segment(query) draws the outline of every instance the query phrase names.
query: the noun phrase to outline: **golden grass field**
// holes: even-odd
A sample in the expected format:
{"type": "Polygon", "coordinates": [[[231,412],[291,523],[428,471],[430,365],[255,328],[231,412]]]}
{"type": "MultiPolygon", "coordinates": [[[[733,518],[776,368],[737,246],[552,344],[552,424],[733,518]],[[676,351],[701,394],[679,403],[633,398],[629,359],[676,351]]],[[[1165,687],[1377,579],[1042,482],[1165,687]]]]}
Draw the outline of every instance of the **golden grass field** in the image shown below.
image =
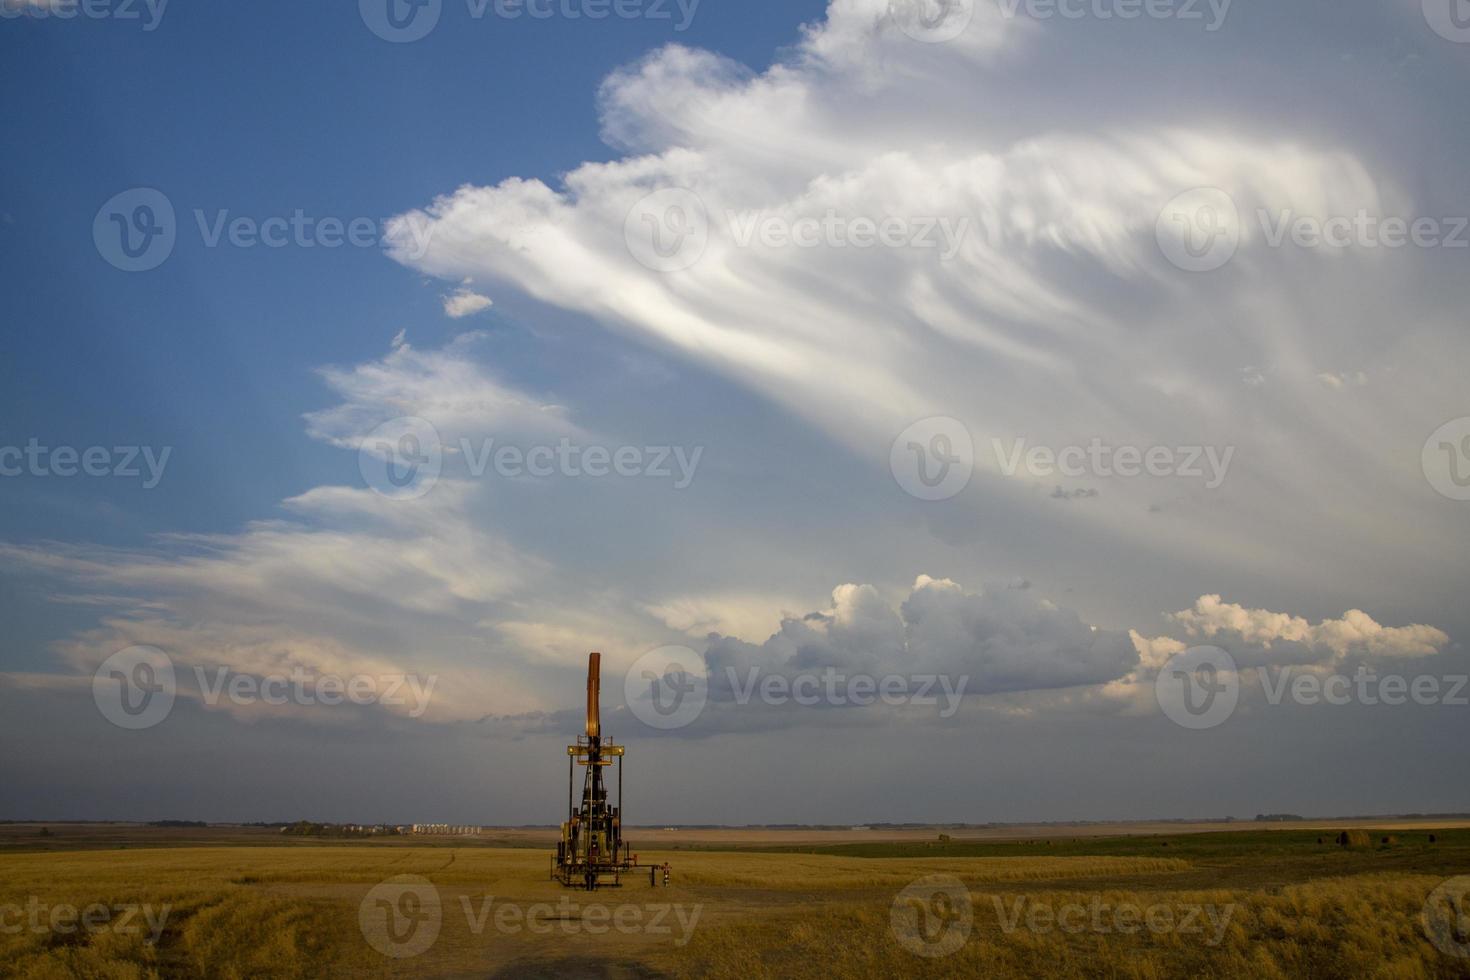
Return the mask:
{"type": "Polygon", "coordinates": [[[864,977],[885,975],[1035,977],[1467,977],[1470,951],[1470,917],[1451,925],[1449,953],[1430,943],[1423,915],[1427,896],[1446,880],[1470,873],[1470,831],[1399,827],[1388,845],[1377,832],[1366,847],[1339,848],[1324,831],[1306,829],[1118,837],[1005,840],[870,839],[821,844],[799,836],[691,843],[640,855],[640,860],[673,864],[673,886],[650,888],[646,875],[597,893],[564,890],[548,879],[548,852],[465,841],[340,843],[284,842],[280,838],[194,834],[178,847],[156,836],[68,841],[64,830],[44,841],[0,836],[0,975],[31,978],[490,977],[864,977]],[[945,887],[969,910],[942,898],[945,887]],[[91,927],[76,925],[91,906],[91,927]]]}

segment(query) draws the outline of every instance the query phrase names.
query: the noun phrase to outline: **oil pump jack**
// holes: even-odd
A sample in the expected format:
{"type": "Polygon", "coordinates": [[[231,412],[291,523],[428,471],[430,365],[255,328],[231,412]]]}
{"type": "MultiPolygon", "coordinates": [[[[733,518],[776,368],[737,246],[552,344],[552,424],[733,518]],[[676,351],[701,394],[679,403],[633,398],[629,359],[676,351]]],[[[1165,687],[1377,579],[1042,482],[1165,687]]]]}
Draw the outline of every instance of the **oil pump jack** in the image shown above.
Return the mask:
{"type": "Polygon", "coordinates": [[[561,826],[561,837],[552,865],[552,877],[566,886],[593,890],[599,887],[621,885],[620,874],[636,866],[628,844],[622,841],[622,762],[624,747],[602,737],[600,726],[600,653],[589,654],[585,735],[578,735],[576,744],[567,746],[569,761],[568,818],[561,826]],[[617,806],[610,805],[603,770],[612,765],[615,758],[617,762],[617,806]],[[586,767],[580,809],[574,805],[573,790],[577,765],[586,767]]]}

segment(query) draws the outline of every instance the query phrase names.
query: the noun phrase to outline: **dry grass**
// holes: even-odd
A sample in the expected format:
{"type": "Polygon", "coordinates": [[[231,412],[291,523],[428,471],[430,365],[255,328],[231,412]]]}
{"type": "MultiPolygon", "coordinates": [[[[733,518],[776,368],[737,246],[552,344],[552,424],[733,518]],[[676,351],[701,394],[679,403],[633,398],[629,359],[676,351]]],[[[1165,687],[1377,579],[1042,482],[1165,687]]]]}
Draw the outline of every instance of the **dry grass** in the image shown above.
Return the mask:
{"type": "MultiPolygon", "coordinates": [[[[1227,927],[1219,931],[1202,915],[1200,932],[1064,931],[1054,926],[1031,932],[1023,918],[1018,929],[1004,929],[1002,919],[1011,917],[1016,896],[974,892],[974,927],[965,946],[943,958],[920,959],[899,944],[891,929],[889,903],[824,909],[799,917],[767,916],[757,922],[722,926],[699,933],[678,965],[680,975],[751,980],[810,977],[825,980],[892,975],[951,977],[1109,977],[1154,980],[1167,977],[1274,978],[1310,977],[1445,978],[1465,976],[1466,962],[1445,956],[1425,942],[1418,918],[1425,897],[1440,879],[1409,876],[1372,877],[1320,882],[1281,890],[1279,894],[1256,892],[1105,892],[1097,896],[1104,905],[1210,906],[1221,913],[1233,904],[1227,927]]],[[[1090,892],[1028,892],[1023,901],[1057,908],[1070,904],[1086,906],[1094,899],[1090,892]]]]}
{"type": "Polygon", "coordinates": [[[1188,870],[1191,865],[1178,859],[1130,857],[1011,857],[858,859],[825,855],[702,852],[680,854],[677,858],[681,881],[687,884],[805,891],[889,888],[898,890],[917,878],[940,873],[951,875],[972,886],[993,883],[1166,874],[1188,870]]]}
{"type": "Polygon", "coordinates": [[[1449,874],[1468,870],[1440,844],[1415,859],[1407,846],[1356,852],[1317,843],[1310,834],[1301,841],[1297,879],[1281,879],[1281,858],[1255,852],[1223,857],[1207,847],[1182,857],[1120,856],[865,857],[735,852],[645,853],[644,861],[673,861],[676,887],[652,890],[639,879],[617,892],[566,893],[547,879],[547,855],[539,850],[365,845],[189,848],[0,854],[0,904],[24,905],[32,895],[45,905],[144,904],[170,910],[158,944],[149,944],[146,926],[133,935],[0,932],[0,975],[39,980],[62,977],[131,980],[178,977],[223,978],[554,976],[571,970],[586,975],[843,978],[874,975],[1120,977],[1331,977],[1430,978],[1465,976],[1468,962],[1447,957],[1426,942],[1418,916],[1426,895],[1449,874]],[[574,923],[584,903],[679,903],[702,912],[688,946],[659,935],[532,934],[471,928],[461,909],[564,901],[572,895],[574,923]],[[429,878],[443,896],[444,928],[432,951],[411,960],[389,960],[370,947],[358,927],[358,907],[371,885],[404,873],[429,878]],[[918,959],[896,940],[889,917],[895,894],[910,882],[936,873],[958,877],[973,897],[974,927],[966,945],[943,959],[918,959]],[[1104,904],[1234,906],[1216,945],[1206,942],[1209,933],[1081,931],[1001,925],[1018,910],[1088,904],[1095,898],[1104,904]],[[1368,861],[1435,861],[1435,867],[1361,873],[1346,870],[1368,861]]]}

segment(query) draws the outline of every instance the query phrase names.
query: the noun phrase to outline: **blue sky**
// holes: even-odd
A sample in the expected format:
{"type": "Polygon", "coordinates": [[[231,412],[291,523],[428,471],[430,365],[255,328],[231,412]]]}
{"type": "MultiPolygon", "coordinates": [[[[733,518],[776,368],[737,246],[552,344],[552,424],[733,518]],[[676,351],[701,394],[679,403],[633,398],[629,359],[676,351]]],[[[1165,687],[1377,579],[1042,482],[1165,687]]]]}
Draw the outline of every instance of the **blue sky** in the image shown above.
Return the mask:
{"type": "Polygon", "coordinates": [[[1467,672],[1466,511],[1457,466],[1470,473],[1467,300],[1466,42],[1438,3],[1162,4],[1160,17],[1102,16],[1128,0],[1051,7],[1033,0],[699,3],[683,31],[676,3],[665,18],[478,18],[452,0],[424,39],[388,43],[353,5],[167,6],[158,22],[40,16],[61,0],[14,0],[0,28],[6,179],[0,189],[5,447],[169,447],[162,478],[0,476],[0,734],[45,752],[8,754],[6,815],[535,821],[552,802],[560,740],[572,733],[584,652],[604,650],[615,733],[692,782],[653,791],[647,805],[665,821],[873,819],[1041,819],[1465,809],[1470,800],[1435,760],[1466,732],[1453,705],[1274,705],[1258,668],[1332,678],[1361,668],[1449,683],[1467,672]],[[742,704],[737,674],[791,679],[826,670],[965,681],[956,709],[742,704]],[[298,669],[309,675],[436,677],[429,710],[211,702],[205,674],[268,679],[298,669]],[[707,676],[708,710],[676,732],[651,731],[620,681],[649,650],[687,649],[707,676]],[[1239,668],[1241,708],[1216,728],[1181,733],[1160,699],[1176,657],[1205,644],[1226,650],[1239,668]],[[168,719],[141,732],[111,725],[93,684],[115,653],[162,650],[180,685],[168,719]],[[92,233],[131,214],[141,188],[160,191],[176,215],[174,250],[146,272],[115,267],[92,233]],[[368,247],[208,245],[219,222],[292,218],[370,224],[368,247]],[[640,475],[485,471],[493,449],[562,445],[632,451],[640,475]],[[865,798],[832,758],[855,743],[892,794],[865,798]],[[1128,477],[1092,447],[1160,454],[1162,470],[1128,477]],[[701,763],[769,769],[767,793],[746,794],[701,763]],[[973,744],[1005,745],[960,786],[943,775],[973,744]],[[242,773],[233,795],[210,795],[200,758],[242,773]],[[1049,767],[1088,795],[1026,782],[1027,767],[1049,767]],[[1396,222],[1425,222],[1423,242],[1384,248],[1396,222]],[[443,458],[434,480],[410,466],[425,443],[443,458]],[[418,472],[405,497],[374,473],[418,472]],[[924,483],[951,453],[956,483],[924,483]],[[485,784],[451,786],[454,771],[484,771],[485,784]],[[530,788],[512,799],[492,787],[512,777],[530,788]],[[1271,750],[1298,744],[1311,772],[1271,750]],[[898,238],[863,243],[862,220],[898,238]]]}
{"type": "Polygon", "coordinates": [[[298,418],[323,400],[316,366],[366,359],[409,322],[439,338],[452,332],[437,314],[438,296],[367,248],[211,251],[190,234],[156,276],[127,276],[102,263],[86,231],[100,204],[129,186],[157,186],[187,211],[266,217],[302,209],[315,216],[386,218],[460,184],[493,182],[520,173],[556,174],[589,159],[605,158],[592,93],[610,70],[670,40],[713,47],[758,64],[792,39],[797,24],[820,13],[820,4],[762,3],[702,11],[682,33],[660,19],[565,22],[472,20],[455,4],[437,31],[417,44],[388,44],[370,33],[350,6],[289,5],[272,15],[235,5],[165,7],[159,29],[145,33],[138,21],[7,20],[0,71],[9,92],[5,133],[7,224],[0,242],[6,275],[29,286],[8,293],[12,357],[5,358],[6,416],[23,431],[55,431],[59,442],[149,438],[189,448],[176,475],[158,494],[108,499],[124,513],[90,520],[86,484],[47,488],[24,514],[7,507],[5,530],[61,535],[86,521],[88,534],[111,540],[161,529],[228,530],[288,496],[354,464],[310,454],[298,418]]]}
{"type": "MultiPolygon", "coordinates": [[[[455,186],[530,172],[552,175],[611,152],[598,138],[595,87],[611,69],[671,40],[709,46],[759,65],[792,39],[797,24],[821,12],[821,4],[760,3],[700,11],[683,32],[662,18],[575,22],[473,20],[455,4],[435,32],[416,44],[389,44],[370,33],[352,6],[285,5],[272,14],[236,5],[167,6],[156,30],[144,32],[143,21],[27,19],[4,21],[0,78],[17,97],[8,100],[0,256],[8,281],[28,285],[7,290],[4,414],[12,433],[37,433],[46,444],[156,444],[176,447],[168,479],[153,489],[84,480],[8,483],[0,530],[6,538],[81,540],[133,546],[160,532],[226,532],[272,511],[279,501],[320,483],[348,480],[357,470],[351,453],[317,452],[299,419],[325,399],[317,367],[366,360],[406,325],[430,344],[456,332],[439,312],[439,294],[371,248],[208,250],[198,234],[186,234],[165,266],[148,275],[124,274],[102,262],[87,232],[98,206],[126,187],[153,186],[168,194],[192,230],[192,209],[264,218],[301,209],[311,216],[383,219],[455,186]]],[[[28,642],[11,652],[12,666],[42,663],[45,643],[77,620],[11,585],[0,594],[0,605],[28,642]]],[[[499,349],[513,371],[531,379],[574,372],[512,343],[499,349]]]]}

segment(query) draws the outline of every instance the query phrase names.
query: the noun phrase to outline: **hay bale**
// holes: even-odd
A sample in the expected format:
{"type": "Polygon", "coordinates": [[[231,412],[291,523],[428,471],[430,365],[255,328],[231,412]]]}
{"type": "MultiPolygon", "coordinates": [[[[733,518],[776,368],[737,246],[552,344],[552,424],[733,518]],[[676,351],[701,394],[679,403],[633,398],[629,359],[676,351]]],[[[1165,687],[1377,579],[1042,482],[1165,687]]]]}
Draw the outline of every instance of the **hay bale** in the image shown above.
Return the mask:
{"type": "Polygon", "coordinates": [[[1384,835],[1381,839],[1381,844],[1385,846],[1389,846],[1397,843],[1397,837],[1393,835],[1384,835]]]}
{"type": "Polygon", "coordinates": [[[1371,836],[1364,830],[1344,830],[1337,835],[1336,841],[1338,845],[1348,848],[1358,848],[1371,846],[1371,836]]]}
{"type": "Polygon", "coordinates": [[[1432,833],[1428,835],[1428,842],[1432,844],[1437,842],[1437,838],[1436,835],[1432,833]]]}

